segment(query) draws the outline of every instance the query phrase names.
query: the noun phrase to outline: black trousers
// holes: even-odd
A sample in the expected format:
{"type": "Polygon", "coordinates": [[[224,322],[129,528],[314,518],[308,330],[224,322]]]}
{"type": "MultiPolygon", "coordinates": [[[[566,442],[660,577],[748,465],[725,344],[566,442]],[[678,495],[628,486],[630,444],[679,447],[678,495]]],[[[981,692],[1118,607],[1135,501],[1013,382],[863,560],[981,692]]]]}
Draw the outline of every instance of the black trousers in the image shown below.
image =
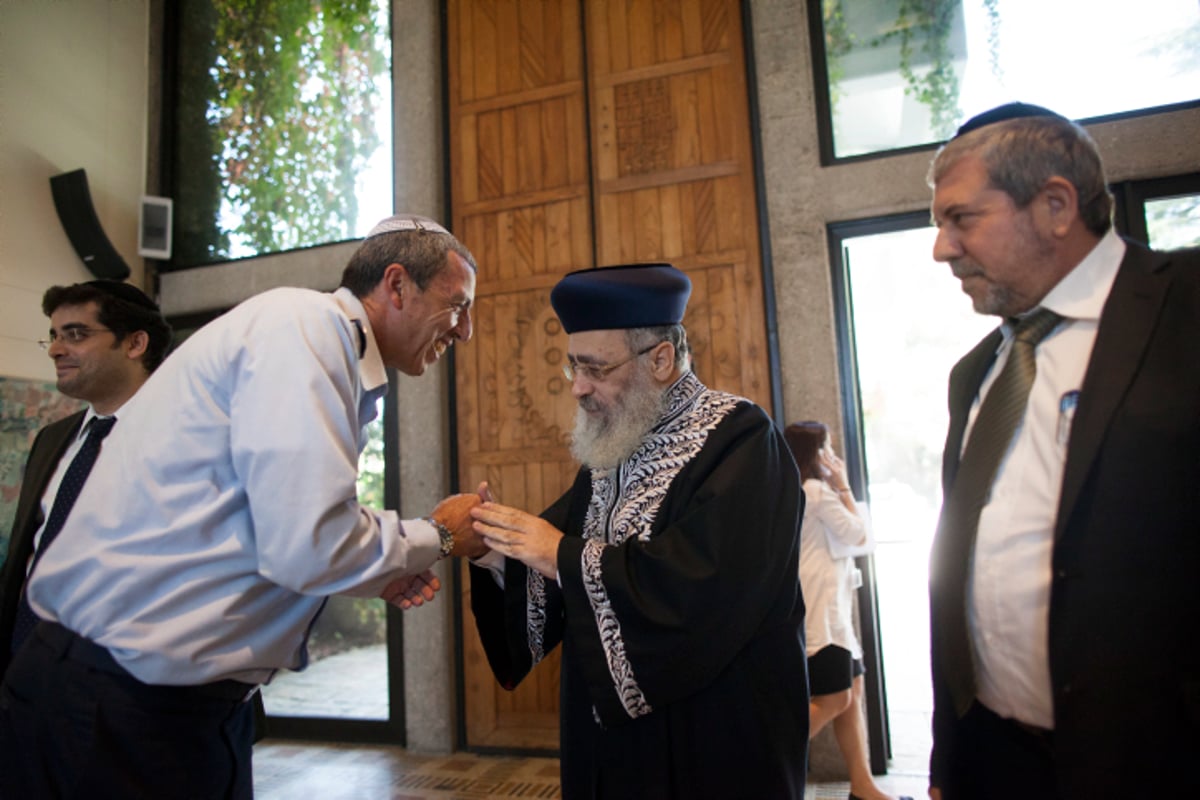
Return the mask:
{"type": "Polygon", "coordinates": [[[106,650],[58,625],[42,621],[15,656],[0,687],[0,798],[26,799],[55,798],[171,799],[178,798],[249,800],[253,795],[251,758],[254,728],[253,707],[246,696],[254,687],[233,681],[186,687],[146,685],[119,667],[106,650]]]}
{"type": "Polygon", "coordinates": [[[943,800],[1062,800],[1056,785],[1052,732],[1033,730],[1014,721],[1002,718],[977,701],[959,723],[955,751],[956,755],[943,789],[943,800]]]}

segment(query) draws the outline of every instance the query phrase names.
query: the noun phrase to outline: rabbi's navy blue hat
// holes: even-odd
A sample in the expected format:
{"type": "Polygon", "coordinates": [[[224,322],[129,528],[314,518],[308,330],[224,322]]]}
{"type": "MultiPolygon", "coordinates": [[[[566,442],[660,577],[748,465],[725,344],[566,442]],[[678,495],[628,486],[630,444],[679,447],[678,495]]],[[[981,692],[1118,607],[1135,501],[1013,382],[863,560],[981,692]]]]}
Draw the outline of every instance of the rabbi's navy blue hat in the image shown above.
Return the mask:
{"type": "Polygon", "coordinates": [[[954,138],[958,138],[982,127],[1007,120],[1030,117],[1048,117],[1066,121],[1070,121],[1057,113],[1040,106],[1018,102],[1012,102],[981,113],[970,119],[958,128],[954,138]]]}
{"type": "Polygon", "coordinates": [[[682,321],[691,289],[691,282],[683,272],[666,263],[652,263],[596,268],[572,272],[563,277],[551,292],[551,303],[567,333],[594,330],[625,329],[676,324],[682,321]]]}

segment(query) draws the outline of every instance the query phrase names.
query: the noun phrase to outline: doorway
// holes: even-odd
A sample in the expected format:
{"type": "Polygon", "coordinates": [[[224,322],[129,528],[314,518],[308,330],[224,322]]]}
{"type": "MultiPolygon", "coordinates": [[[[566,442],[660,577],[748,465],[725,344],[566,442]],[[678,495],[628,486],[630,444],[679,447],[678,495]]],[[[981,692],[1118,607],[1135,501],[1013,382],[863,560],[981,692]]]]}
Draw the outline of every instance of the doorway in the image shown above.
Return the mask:
{"type": "MultiPolygon", "coordinates": [[[[397,744],[406,744],[402,612],[378,598],[338,596],[329,597],[309,630],[307,639],[308,665],[301,671],[279,670],[262,689],[269,736],[280,738],[397,744]]],[[[358,502],[376,510],[399,508],[398,433],[395,404],[384,398],[377,405],[379,414],[365,429],[367,441],[359,457],[358,502]]],[[[396,395],[396,374],[389,369],[389,398],[396,395]]]]}
{"type": "Polygon", "coordinates": [[[868,674],[868,714],[874,772],[926,773],[931,741],[932,696],[929,669],[928,598],[928,555],[941,502],[940,459],[947,424],[946,375],[966,349],[995,326],[994,320],[975,314],[946,267],[931,259],[935,232],[925,212],[830,226],[831,251],[834,255],[834,283],[840,302],[836,303],[845,426],[843,445],[852,482],[867,502],[878,545],[863,574],[875,577],[864,585],[859,600],[866,652],[876,672],[868,674]]]}

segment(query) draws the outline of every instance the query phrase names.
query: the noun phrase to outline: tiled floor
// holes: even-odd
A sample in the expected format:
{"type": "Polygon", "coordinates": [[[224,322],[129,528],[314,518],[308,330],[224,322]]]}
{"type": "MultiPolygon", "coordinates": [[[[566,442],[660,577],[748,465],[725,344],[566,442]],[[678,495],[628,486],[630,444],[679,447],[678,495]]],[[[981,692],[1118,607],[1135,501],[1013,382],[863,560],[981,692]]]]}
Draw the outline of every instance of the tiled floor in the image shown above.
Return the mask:
{"type": "MultiPolygon", "coordinates": [[[[476,800],[496,798],[561,798],[557,760],[546,758],[506,758],[457,753],[446,756],[422,756],[411,754],[402,748],[358,745],[328,745],[266,740],[254,749],[255,791],[256,800],[292,800],[296,798],[319,797],[323,800],[476,800]]],[[[880,784],[887,790],[920,798],[925,796],[925,776],[893,774],[880,779],[880,784]]],[[[848,783],[825,783],[808,786],[805,800],[845,800],[848,794],[848,783]]]]}
{"type": "Polygon", "coordinates": [[[268,740],[256,746],[254,762],[256,800],[292,800],[303,797],[319,797],[325,800],[458,800],[485,798],[560,798],[558,760],[543,758],[500,758],[458,753],[447,756],[418,756],[396,747],[349,745],[331,746],[283,742],[275,743],[268,740]]]}
{"type": "MultiPolygon", "coordinates": [[[[500,798],[560,798],[558,760],[543,758],[502,758],[463,753],[440,756],[415,755],[399,747],[318,744],[267,739],[256,747],[254,765],[257,800],[291,800],[315,796],[327,800],[460,800],[500,798]]],[[[354,650],[315,662],[303,673],[281,673],[264,692],[269,713],[371,719],[387,717],[386,653],[381,647],[354,650]]],[[[898,681],[892,732],[893,753],[892,772],[876,780],[884,790],[917,798],[927,797],[928,717],[920,703],[907,715],[902,697],[916,694],[905,681],[898,681]]],[[[849,784],[834,782],[809,785],[805,800],[846,800],[849,784]]]]}

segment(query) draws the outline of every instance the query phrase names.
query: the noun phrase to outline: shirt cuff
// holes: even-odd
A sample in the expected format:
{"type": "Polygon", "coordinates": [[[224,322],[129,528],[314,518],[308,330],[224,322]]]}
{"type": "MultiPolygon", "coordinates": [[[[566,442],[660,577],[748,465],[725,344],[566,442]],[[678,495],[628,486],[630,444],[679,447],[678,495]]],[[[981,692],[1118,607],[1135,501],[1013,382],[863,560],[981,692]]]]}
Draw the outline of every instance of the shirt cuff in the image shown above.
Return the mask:
{"type": "Polygon", "coordinates": [[[436,528],[424,519],[412,519],[410,520],[400,520],[400,538],[407,540],[411,557],[407,559],[410,571],[414,573],[422,570],[411,568],[418,563],[424,563],[428,558],[428,564],[426,568],[431,567],[439,560],[441,553],[441,541],[436,528]]]}
{"type": "Polygon", "coordinates": [[[504,579],[505,561],[505,557],[497,551],[489,550],[486,554],[475,559],[469,559],[470,563],[476,566],[488,569],[499,588],[503,589],[505,585],[504,579]]]}

